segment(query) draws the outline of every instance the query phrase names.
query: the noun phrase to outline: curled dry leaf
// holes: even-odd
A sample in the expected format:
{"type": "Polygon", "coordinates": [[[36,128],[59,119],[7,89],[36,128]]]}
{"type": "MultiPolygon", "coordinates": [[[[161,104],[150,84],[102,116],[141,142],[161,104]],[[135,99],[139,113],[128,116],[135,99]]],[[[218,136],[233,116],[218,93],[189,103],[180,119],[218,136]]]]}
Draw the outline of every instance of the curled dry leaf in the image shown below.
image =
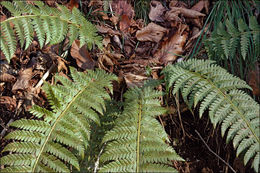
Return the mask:
{"type": "Polygon", "coordinates": [[[185,17],[190,18],[196,18],[203,17],[206,15],[204,14],[199,12],[191,9],[182,8],[180,7],[181,8],[177,7],[172,7],[170,11],[168,12],[172,13],[181,14],[185,17]]]}
{"type": "Polygon", "coordinates": [[[160,3],[162,2],[156,1],[152,1],[150,2],[150,6],[149,19],[152,21],[161,22],[165,21],[163,19],[163,15],[166,10],[162,4],[160,3]]]}
{"type": "Polygon", "coordinates": [[[77,8],[79,7],[79,3],[78,0],[70,0],[68,4],[66,5],[68,9],[72,10],[74,7],[77,8]]]}
{"type": "Polygon", "coordinates": [[[133,8],[130,3],[129,4],[127,0],[121,1],[123,0],[114,0],[112,3],[112,8],[115,12],[116,14],[120,16],[125,15],[129,17],[129,19],[133,19],[135,15],[134,9],[133,8]]]}
{"type": "Polygon", "coordinates": [[[121,35],[119,31],[112,30],[112,29],[103,25],[96,25],[96,27],[98,31],[99,32],[103,34],[117,35],[121,35]]]}
{"type": "Polygon", "coordinates": [[[18,90],[25,90],[29,88],[30,86],[31,88],[31,85],[29,81],[30,81],[33,75],[32,68],[28,68],[24,70],[22,70],[19,72],[19,76],[17,80],[13,86],[12,89],[13,93],[14,92],[18,90]]]}
{"type": "Polygon", "coordinates": [[[252,88],[253,90],[253,94],[256,96],[260,96],[260,74],[258,65],[256,65],[256,69],[249,72],[249,84],[252,88]]]}
{"type": "Polygon", "coordinates": [[[146,76],[133,74],[131,73],[126,73],[123,75],[126,83],[129,88],[137,86],[139,86],[139,87],[143,85],[144,80],[148,79],[147,78],[146,76]]]}
{"type": "Polygon", "coordinates": [[[0,81],[5,82],[12,82],[16,80],[16,79],[13,75],[6,73],[2,73],[4,74],[0,74],[0,81]]]}
{"type": "Polygon", "coordinates": [[[80,42],[79,40],[75,40],[72,44],[70,52],[71,56],[75,59],[77,64],[80,68],[84,70],[89,69],[94,69],[95,63],[91,57],[86,47],[86,45],[85,45],[80,48],[80,42]]]}
{"type": "Polygon", "coordinates": [[[0,96],[0,105],[5,105],[6,108],[10,111],[14,111],[16,107],[16,99],[8,96],[0,96]]]}
{"type": "MultiPolygon", "coordinates": [[[[183,53],[183,49],[186,42],[189,34],[188,33],[186,30],[177,32],[170,38],[162,43],[162,48],[158,51],[155,54],[155,58],[159,60],[161,62],[165,64],[167,64],[170,62],[175,61],[177,57],[183,53]]],[[[187,28],[187,25],[180,25],[180,27],[187,28]]]]}
{"type": "Polygon", "coordinates": [[[149,23],[147,26],[142,29],[138,31],[137,30],[136,36],[137,40],[142,41],[146,41],[159,42],[162,38],[165,33],[165,32],[169,31],[167,29],[158,25],[154,23],[149,23]]]}
{"type": "Polygon", "coordinates": [[[122,32],[128,32],[129,30],[130,25],[131,27],[131,21],[128,16],[124,14],[124,15],[121,16],[121,21],[120,19],[119,27],[122,32]]]}
{"type": "Polygon", "coordinates": [[[196,11],[201,12],[205,7],[205,11],[207,15],[209,12],[209,1],[207,0],[202,0],[200,1],[194,5],[191,9],[196,11]]]}

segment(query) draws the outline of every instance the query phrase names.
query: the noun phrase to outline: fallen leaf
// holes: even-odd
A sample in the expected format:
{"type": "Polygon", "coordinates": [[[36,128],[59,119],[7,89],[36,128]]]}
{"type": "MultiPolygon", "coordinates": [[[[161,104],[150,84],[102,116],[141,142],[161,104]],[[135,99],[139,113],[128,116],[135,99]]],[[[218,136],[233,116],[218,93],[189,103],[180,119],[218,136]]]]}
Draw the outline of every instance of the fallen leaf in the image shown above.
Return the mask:
{"type": "Polygon", "coordinates": [[[112,2],[112,6],[113,12],[114,10],[116,14],[120,16],[125,15],[129,17],[129,19],[133,19],[135,15],[134,9],[133,8],[130,3],[129,4],[127,0],[124,1],[120,0],[115,0],[112,2]]]}
{"type": "Polygon", "coordinates": [[[170,12],[178,14],[182,14],[184,17],[191,18],[196,18],[203,17],[206,15],[204,14],[199,12],[191,9],[182,8],[176,7],[172,7],[170,11],[170,12]]]}
{"type": "Polygon", "coordinates": [[[149,19],[152,21],[161,22],[165,21],[163,19],[163,15],[166,10],[164,6],[160,3],[162,2],[156,1],[152,1],[150,2],[150,6],[149,19]]]}
{"type": "MultiPolygon", "coordinates": [[[[162,43],[162,48],[158,51],[155,54],[155,58],[159,60],[161,62],[165,64],[167,64],[176,60],[177,57],[183,53],[183,49],[188,37],[189,33],[186,30],[177,32],[170,38],[162,43]]],[[[187,25],[179,25],[181,26],[185,29],[187,25]]],[[[181,30],[183,30],[182,28],[181,30]]]]}
{"type": "Polygon", "coordinates": [[[99,32],[103,34],[107,34],[105,33],[112,35],[121,35],[119,31],[116,31],[110,28],[103,25],[96,25],[96,27],[98,31],[99,32]]]}
{"type": "Polygon", "coordinates": [[[14,92],[18,90],[24,90],[28,89],[31,85],[29,81],[30,81],[33,75],[32,68],[28,68],[23,70],[22,69],[19,73],[19,76],[17,80],[13,86],[12,88],[12,92],[14,92]]]}
{"type": "Polygon", "coordinates": [[[5,105],[6,108],[10,111],[14,111],[16,107],[16,99],[8,96],[0,96],[0,105],[5,105]]]}
{"type": "Polygon", "coordinates": [[[111,43],[110,37],[108,36],[104,37],[104,39],[102,41],[103,46],[104,44],[104,47],[107,47],[109,43],[111,43]]]}
{"type": "Polygon", "coordinates": [[[66,75],[68,72],[68,70],[65,64],[65,63],[68,64],[68,62],[62,58],[58,56],[57,58],[58,66],[58,72],[62,72],[60,71],[65,70],[66,75]]]}
{"type": "Polygon", "coordinates": [[[16,78],[12,75],[7,73],[2,73],[4,74],[0,74],[0,81],[7,82],[11,82],[15,81],[16,78]]]}
{"type": "Polygon", "coordinates": [[[158,25],[154,23],[149,23],[147,26],[142,29],[138,31],[137,30],[136,36],[137,40],[142,41],[146,41],[159,42],[162,38],[164,34],[168,31],[167,29],[158,25]]]}
{"type": "Polygon", "coordinates": [[[196,11],[201,12],[205,7],[206,14],[210,13],[209,12],[209,1],[207,0],[202,0],[200,1],[194,5],[191,9],[196,11]]]}
{"type": "Polygon", "coordinates": [[[65,6],[69,7],[67,8],[71,10],[75,7],[76,8],[80,7],[79,6],[78,2],[79,4],[78,0],[70,0],[68,4],[65,6]]]}
{"type": "Polygon", "coordinates": [[[129,88],[137,86],[139,86],[139,87],[143,85],[144,80],[148,79],[147,78],[146,76],[133,74],[131,73],[126,73],[123,75],[126,83],[129,88]]]}
{"type": "Polygon", "coordinates": [[[123,32],[128,32],[129,30],[130,24],[131,26],[131,21],[128,17],[127,15],[122,15],[121,18],[119,25],[120,30],[123,32]]]}
{"type": "Polygon", "coordinates": [[[70,52],[71,56],[75,59],[77,64],[80,68],[84,70],[89,69],[94,69],[95,63],[91,57],[86,47],[86,45],[85,45],[80,48],[80,42],[79,40],[75,40],[72,44],[70,52]]]}
{"type": "Polygon", "coordinates": [[[259,70],[258,63],[256,63],[255,70],[251,70],[249,73],[249,85],[251,86],[253,90],[253,94],[256,96],[260,96],[260,74],[259,70]]]}
{"type": "Polygon", "coordinates": [[[170,0],[169,7],[169,8],[176,7],[188,8],[188,5],[184,2],[176,0],[172,0],[171,2],[170,0]]]}

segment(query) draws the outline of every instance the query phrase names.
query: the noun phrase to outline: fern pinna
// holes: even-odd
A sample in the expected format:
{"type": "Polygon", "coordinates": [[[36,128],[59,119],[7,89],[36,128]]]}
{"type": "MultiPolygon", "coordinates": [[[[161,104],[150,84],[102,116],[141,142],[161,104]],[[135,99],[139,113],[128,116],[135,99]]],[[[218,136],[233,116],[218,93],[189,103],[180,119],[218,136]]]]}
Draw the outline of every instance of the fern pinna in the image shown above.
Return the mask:
{"type": "Polygon", "coordinates": [[[190,59],[190,60],[166,67],[163,71],[167,85],[168,90],[174,83],[173,92],[174,94],[180,90],[184,99],[191,108],[192,105],[196,106],[200,101],[199,112],[200,117],[207,108],[209,108],[209,115],[210,119],[214,125],[221,124],[221,131],[223,136],[227,131],[227,141],[233,140],[234,147],[237,149],[237,156],[241,154],[244,156],[244,163],[246,164],[252,158],[252,166],[257,173],[259,168],[260,148],[260,142],[259,138],[260,134],[260,129],[259,104],[243,91],[238,88],[246,88],[251,89],[246,83],[246,82],[230,74],[224,69],[215,64],[214,61],[206,60],[190,59]]]}
{"type": "Polygon", "coordinates": [[[1,165],[7,166],[0,172],[70,172],[67,166],[69,163],[79,170],[79,164],[76,155],[71,152],[68,147],[78,151],[82,157],[84,154],[84,149],[88,146],[88,142],[90,134],[90,123],[93,122],[99,124],[99,118],[98,113],[102,114],[105,109],[105,103],[104,99],[111,99],[107,91],[104,87],[108,88],[112,93],[112,87],[111,80],[116,80],[116,76],[108,74],[101,70],[91,71],[87,71],[87,73],[80,73],[71,67],[71,71],[73,82],[64,77],[56,76],[56,79],[64,85],[52,85],[45,83],[44,88],[51,106],[52,111],[43,108],[35,105],[31,108],[31,113],[40,120],[34,120],[23,119],[15,121],[10,125],[20,129],[10,133],[4,138],[16,140],[14,142],[9,144],[4,148],[3,152],[12,152],[12,153],[1,158],[1,165]]]}
{"type": "Polygon", "coordinates": [[[260,25],[259,25],[255,16],[251,16],[249,19],[249,24],[248,26],[242,18],[240,18],[235,24],[231,22],[231,21],[227,19],[224,24],[221,22],[219,22],[217,29],[213,31],[211,37],[207,39],[205,43],[207,52],[210,57],[213,57],[217,55],[217,57],[226,58],[233,58],[234,55],[235,57],[237,51],[241,52],[243,59],[245,60],[248,55],[249,52],[253,50],[254,54],[252,55],[255,57],[259,57],[260,55],[260,25]],[[252,45],[253,49],[248,46],[252,45]]]}
{"type": "Polygon", "coordinates": [[[16,50],[17,40],[19,40],[21,47],[27,49],[31,43],[35,32],[39,42],[40,48],[48,44],[50,45],[59,43],[64,40],[65,37],[68,36],[70,41],[69,42],[70,45],[79,37],[81,47],[86,43],[91,50],[92,45],[96,44],[99,48],[102,47],[101,41],[101,37],[97,35],[97,31],[94,25],[87,21],[85,18],[77,8],[73,8],[71,12],[67,7],[58,4],[58,8],[53,8],[46,5],[40,1],[36,1],[32,2],[36,5],[28,4],[23,1],[14,1],[13,3],[6,1],[1,2],[1,4],[10,11],[13,17],[11,17],[1,22],[0,48],[9,62],[16,50]],[[11,27],[11,22],[14,26],[14,28],[11,27]]]}
{"type": "Polygon", "coordinates": [[[171,160],[184,160],[179,156],[178,156],[172,147],[168,146],[165,142],[169,142],[167,135],[160,123],[156,120],[156,116],[165,113],[165,109],[160,106],[160,102],[157,97],[161,96],[161,92],[155,91],[150,87],[145,87],[143,88],[133,88],[125,93],[125,103],[124,110],[115,123],[115,127],[105,135],[102,142],[106,144],[105,151],[101,156],[100,161],[104,164],[99,171],[104,172],[177,172],[172,166],[171,160]]]}

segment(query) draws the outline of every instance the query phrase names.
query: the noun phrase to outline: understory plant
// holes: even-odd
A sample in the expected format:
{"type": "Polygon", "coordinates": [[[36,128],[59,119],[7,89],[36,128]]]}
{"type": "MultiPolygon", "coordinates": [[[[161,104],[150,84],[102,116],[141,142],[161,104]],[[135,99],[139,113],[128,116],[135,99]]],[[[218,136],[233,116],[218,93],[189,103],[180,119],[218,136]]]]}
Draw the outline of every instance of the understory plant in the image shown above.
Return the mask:
{"type": "Polygon", "coordinates": [[[224,69],[217,65],[211,60],[206,60],[190,59],[190,60],[174,64],[167,67],[163,70],[163,74],[165,75],[166,87],[169,92],[172,86],[172,94],[179,92],[181,93],[184,100],[190,108],[195,107],[199,107],[199,116],[201,117],[206,110],[209,109],[209,117],[215,128],[217,124],[221,124],[221,133],[223,137],[226,133],[227,142],[232,141],[235,149],[237,150],[237,156],[241,155],[244,159],[244,164],[247,164],[252,159],[252,166],[257,173],[259,171],[260,151],[260,117],[259,112],[260,108],[258,103],[253,100],[248,94],[240,89],[252,89],[246,83],[246,82],[237,77],[233,76],[224,69]]]}

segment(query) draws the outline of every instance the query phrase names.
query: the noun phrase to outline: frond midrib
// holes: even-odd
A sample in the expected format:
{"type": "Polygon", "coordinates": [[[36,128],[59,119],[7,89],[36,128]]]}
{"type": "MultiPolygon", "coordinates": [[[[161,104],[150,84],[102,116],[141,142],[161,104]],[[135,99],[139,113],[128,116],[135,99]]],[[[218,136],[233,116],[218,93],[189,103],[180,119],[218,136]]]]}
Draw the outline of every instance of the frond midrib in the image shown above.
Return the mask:
{"type": "Polygon", "coordinates": [[[141,127],[142,111],[142,104],[140,100],[139,107],[138,120],[138,124],[137,139],[137,145],[136,158],[137,156],[136,161],[137,165],[136,170],[136,172],[139,172],[139,167],[140,157],[139,153],[140,155],[140,143],[141,127]]]}
{"type": "Polygon", "coordinates": [[[244,121],[249,129],[256,139],[258,143],[260,143],[260,139],[257,136],[254,131],[251,127],[249,122],[248,121],[242,113],[237,106],[235,106],[231,100],[215,85],[214,84],[214,83],[206,78],[205,78],[201,75],[199,73],[188,71],[190,70],[182,69],[184,70],[188,73],[194,74],[193,75],[198,77],[207,82],[219,93],[227,100],[234,109],[244,121]]]}
{"type": "Polygon", "coordinates": [[[41,149],[37,157],[36,156],[36,160],[32,169],[32,172],[35,172],[37,166],[42,153],[43,153],[44,150],[48,141],[49,141],[51,135],[57,124],[64,115],[66,115],[66,113],[71,106],[72,105],[74,105],[71,103],[75,103],[74,102],[81,94],[82,93],[88,88],[90,83],[89,84],[79,91],[73,98],[67,106],[62,112],[59,117],[55,120],[55,122],[52,127],[50,131],[49,132],[48,136],[47,136],[45,141],[41,148],[41,149]]]}

